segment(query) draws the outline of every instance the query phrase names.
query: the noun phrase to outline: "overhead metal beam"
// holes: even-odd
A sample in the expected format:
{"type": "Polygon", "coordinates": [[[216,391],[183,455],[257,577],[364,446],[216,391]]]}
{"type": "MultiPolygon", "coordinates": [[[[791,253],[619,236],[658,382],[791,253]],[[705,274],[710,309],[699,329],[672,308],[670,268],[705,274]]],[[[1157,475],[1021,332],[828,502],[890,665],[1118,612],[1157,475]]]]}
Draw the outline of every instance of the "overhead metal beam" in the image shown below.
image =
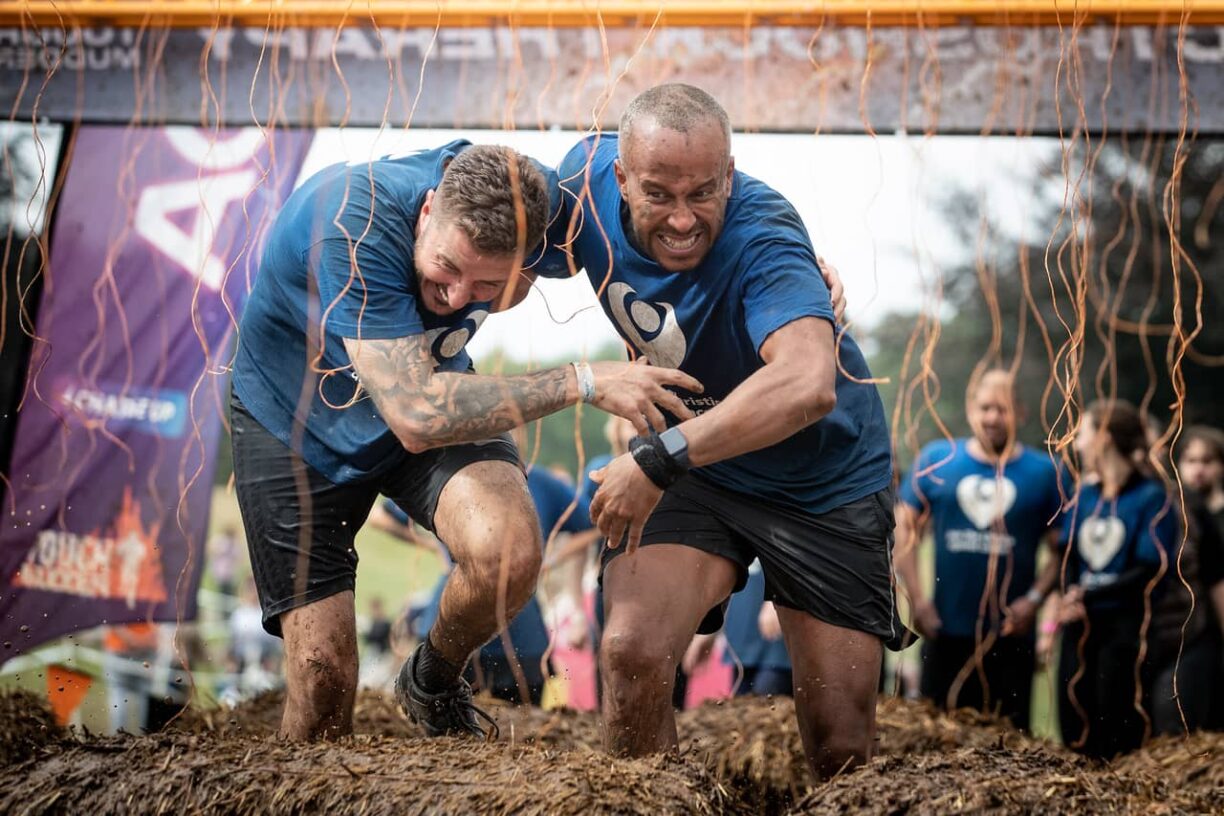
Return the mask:
{"type": "Polygon", "coordinates": [[[548,0],[362,0],[356,3],[333,0],[3,0],[0,4],[0,25],[199,27],[215,25],[259,26],[276,25],[308,26],[477,27],[513,25],[563,28],[644,26],[655,23],[691,27],[764,26],[906,26],[939,27],[953,25],[1004,26],[1060,26],[1103,21],[1125,25],[1175,25],[1184,17],[1196,26],[1224,24],[1224,0],[548,0]]]}

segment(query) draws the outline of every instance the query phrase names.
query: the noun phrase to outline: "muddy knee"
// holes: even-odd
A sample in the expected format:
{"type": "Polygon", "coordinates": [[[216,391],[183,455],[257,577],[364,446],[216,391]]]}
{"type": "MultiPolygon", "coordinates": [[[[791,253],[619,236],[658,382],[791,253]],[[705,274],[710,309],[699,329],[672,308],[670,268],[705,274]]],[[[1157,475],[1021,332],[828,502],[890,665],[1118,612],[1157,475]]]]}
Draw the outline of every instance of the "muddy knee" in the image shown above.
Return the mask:
{"type": "Polygon", "coordinates": [[[357,678],[357,664],[355,655],[346,655],[320,650],[313,650],[293,661],[290,669],[293,674],[293,680],[289,685],[289,704],[299,709],[302,714],[318,722],[319,728],[346,731],[344,725],[351,715],[351,702],[356,690],[357,678]]]}
{"type": "Polygon", "coordinates": [[[655,686],[660,694],[670,694],[670,686],[673,681],[679,655],[661,638],[646,635],[643,631],[632,632],[612,627],[605,630],[600,649],[601,668],[607,677],[629,683],[638,683],[642,681],[657,681],[655,686]]]}
{"type": "Polygon", "coordinates": [[[870,717],[842,717],[835,714],[826,718],[816,718],[806,724],[809,760],[812,770],[818,779],[826,779],[863,764],[871,757],[872,733],[870,717]]]}
{"type": "Polygon", "coordinates": [[[542,562],[541,548],[537,532],[532,528],[528,530],[519,530],[518,535],[493,542],[481,548],[463,563],[462,568],[470,575],[472,584],[479,587],[493,599],[504,593],[506,608],[516,613],[534,594],[542,562]]]}

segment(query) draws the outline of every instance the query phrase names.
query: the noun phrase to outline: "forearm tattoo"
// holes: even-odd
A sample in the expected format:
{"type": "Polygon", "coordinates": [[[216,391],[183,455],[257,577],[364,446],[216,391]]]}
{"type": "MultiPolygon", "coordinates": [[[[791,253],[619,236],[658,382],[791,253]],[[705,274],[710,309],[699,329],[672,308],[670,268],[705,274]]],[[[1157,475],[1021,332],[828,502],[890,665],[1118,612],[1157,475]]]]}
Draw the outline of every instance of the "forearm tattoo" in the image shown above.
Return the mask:
{"type": "Polygon", "coordinates": [[[501,377],[434,371],[435,362],[423,337],[414,336],[389,340],[345,340],[345,345],[362,386],[371,396],[387,424],[402,439],[407,435],[430,447],[482,440],[564,408],[574,400],[568,393],[566,368],[501,377]]]}

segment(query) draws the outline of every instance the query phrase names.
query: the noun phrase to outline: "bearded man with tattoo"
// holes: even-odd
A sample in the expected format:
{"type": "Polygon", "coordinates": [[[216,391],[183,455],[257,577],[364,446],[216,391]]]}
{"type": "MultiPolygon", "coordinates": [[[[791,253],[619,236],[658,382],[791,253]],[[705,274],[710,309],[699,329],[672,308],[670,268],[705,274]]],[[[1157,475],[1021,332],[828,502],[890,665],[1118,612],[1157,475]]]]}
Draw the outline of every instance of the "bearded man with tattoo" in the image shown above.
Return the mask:
{"type": "Polygon", "coordinates": [[[517,451],[506,431],[583,400],[634,422],[640,432],[666,428],[662,412],[689,418],[693,414],[665,385],[700,392],[698,381],[673,369],[616,362],[580,363],[506,378],[476,375],[464,346],[488,314],[521,301],[535,275],[567,276],[564,257],[541,246],[550,210],[559,195],[555,175],[507,148],[456,141],[437,149],[361,164],[331,166],[309,179],[289,198],[271,231],[240,328],[231,402],[235,480],[266,630],[285,640],[287,695],[280,735],[299,740],[350,733],[358,667],[354,599],[357,558],[353,538],[381,492],[447,543],[455,563],[434,628],[399,673],[395,689],[401,706],[430,733],[484,733],[461,673],[469,657],[532,597],[541,559],[541,534],[517,451]]]}

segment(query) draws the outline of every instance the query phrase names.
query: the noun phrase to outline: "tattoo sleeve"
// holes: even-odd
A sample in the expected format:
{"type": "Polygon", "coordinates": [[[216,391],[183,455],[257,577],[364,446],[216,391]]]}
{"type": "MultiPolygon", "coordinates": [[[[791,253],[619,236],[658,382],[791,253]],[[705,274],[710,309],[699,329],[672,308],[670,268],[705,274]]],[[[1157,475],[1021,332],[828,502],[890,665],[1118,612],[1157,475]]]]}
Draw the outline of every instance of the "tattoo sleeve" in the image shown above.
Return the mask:
{"type": "Polygon", "coordinates": [[[577,401],[577,389],[566,367],[503,377],[433,371],[435,362],[423,335],[386,340],[344,339],[345,346],[363,388],[369,393],[390,428],[409,450],[416,452],[445,445],[481,440],[563,409],[577,401]]]}

